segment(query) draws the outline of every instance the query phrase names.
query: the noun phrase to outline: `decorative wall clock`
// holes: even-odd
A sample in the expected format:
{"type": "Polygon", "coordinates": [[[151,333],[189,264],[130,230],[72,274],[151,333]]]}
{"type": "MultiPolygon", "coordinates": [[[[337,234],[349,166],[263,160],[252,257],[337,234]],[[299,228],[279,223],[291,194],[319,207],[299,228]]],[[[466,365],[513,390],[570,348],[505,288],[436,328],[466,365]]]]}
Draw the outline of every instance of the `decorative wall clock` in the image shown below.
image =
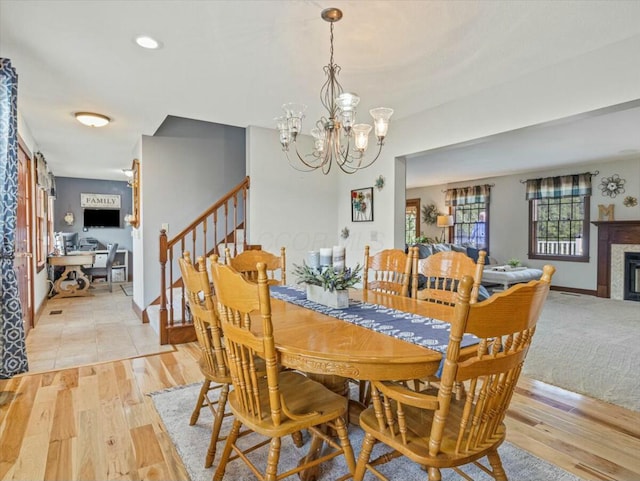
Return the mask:
{"type": "Polygon", "coordinates": [[[604,196],[608,196],[614,198],[619,194],[625,193],[624,185],[627,181],[625,179],[621,179],[618,174],[615,174],[610,177],[606,177],[601,180],[600,187],[601,191],[604,196]]]}

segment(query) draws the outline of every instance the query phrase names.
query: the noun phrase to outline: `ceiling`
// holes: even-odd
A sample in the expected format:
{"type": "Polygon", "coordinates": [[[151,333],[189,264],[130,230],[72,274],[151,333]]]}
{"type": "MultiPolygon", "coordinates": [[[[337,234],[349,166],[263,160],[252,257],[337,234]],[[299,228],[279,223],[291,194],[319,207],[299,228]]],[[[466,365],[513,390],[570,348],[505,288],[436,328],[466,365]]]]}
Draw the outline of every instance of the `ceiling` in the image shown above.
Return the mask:
{"type": "MultiPolygon", "coordinates": [[[[329,26],[319,18],[321,9],[330,6],[342,7],[345,17],[335,25],[335,62],[342,66],[340,81],[347,90],[353,89],[361,96],[360,115],[376,105],[395,108],[389,135],[393,135],[393,122],[435,108],[614,43],[640,36],[640,1],[557,2],[553,1],[330,1],[206,1],[0,0],[0,56],[10,58],[19,75],[18,111],[56,176],[125,180],[121,169],[130,167],[140,135],[152,135],[168,114],[241,127],[252,125],[271,127],[284,101],[307,102],[310,120],[322,115],[318,94],[324,79],[322,68],[328,61],[329,26]],[[94,111],[110,116],[114,122],[103,128],[86,128],[74,120],[73,112],[94,111]],[[153,52],[139,48],[132,39],[143,33],[161,40],[163,47],[153,52]]],[[[421,185],[460,181],[469,178],[499,175],[573,163],[632,155],[640,149],[640,135],[628,127],[640,125],[640,105],[632,103],[607,110],[408,156],[408,178],[421,185]],[[451,169],[452,161],[459,162],[466,169],[451,169]],[[528,152],[514,160],[513,151],[528,152]],[[490,165],[479,160],[492,158],[490,165]]]]}

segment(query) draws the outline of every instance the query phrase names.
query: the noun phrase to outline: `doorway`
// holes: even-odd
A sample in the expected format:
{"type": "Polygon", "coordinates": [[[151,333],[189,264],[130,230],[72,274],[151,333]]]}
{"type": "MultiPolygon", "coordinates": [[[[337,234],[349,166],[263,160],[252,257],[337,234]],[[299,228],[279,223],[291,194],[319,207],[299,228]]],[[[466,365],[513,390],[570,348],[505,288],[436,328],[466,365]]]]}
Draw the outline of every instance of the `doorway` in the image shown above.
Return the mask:
{"type": "Polygon", "coordinates": [[[31,218],[31,178],[32,166],[30,155],[20,138],[18,144],[18,160],[17,212],[15,242],[15,257],[14,266],[18,284],[19,296],[22,308],[25,336],[34,325],[33,300],[33,284],[32,280],[33,270],[33,258],[31,218]]]}

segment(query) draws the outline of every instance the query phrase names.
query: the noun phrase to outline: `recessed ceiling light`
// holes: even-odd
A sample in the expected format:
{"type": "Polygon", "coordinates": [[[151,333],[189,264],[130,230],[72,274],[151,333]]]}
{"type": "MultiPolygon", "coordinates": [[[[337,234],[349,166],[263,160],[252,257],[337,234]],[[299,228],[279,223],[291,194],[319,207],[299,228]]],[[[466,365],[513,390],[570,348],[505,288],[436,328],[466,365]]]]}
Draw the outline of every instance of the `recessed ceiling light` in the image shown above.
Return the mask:
{"type": "Polygon", "coordinates": [[[153,38],[145,35],[142,35],[135,38],[135,42],[141,47],[147,49],[157,49],[161,47],[161,43],[153,38]]]}
{"type": "Polygon", "coordinates": [[[94,127],[101,127],[107,125],[111,120],[110,118],[104,115],[96,113],[86,112],[76,112],[75,115],[76,119],[81,123],[87,126],[94,127]]]}

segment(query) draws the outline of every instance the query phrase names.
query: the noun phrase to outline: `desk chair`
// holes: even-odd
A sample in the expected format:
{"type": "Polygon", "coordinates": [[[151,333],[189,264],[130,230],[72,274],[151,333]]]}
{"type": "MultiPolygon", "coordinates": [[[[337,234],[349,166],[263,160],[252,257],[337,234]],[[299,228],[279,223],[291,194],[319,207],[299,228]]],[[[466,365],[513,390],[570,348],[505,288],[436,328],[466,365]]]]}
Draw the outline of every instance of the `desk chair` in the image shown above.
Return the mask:
{"type": "Polygon", "coordinates": [[[222,481],[228,463],[233,452],[249,466],[258,479],[279,480],[341,455],[345,457],[350,475],[355,467],[354,455],[348,436],[346,423],[347,409],[347,399],[296,371],[284,371],[280,369],[279,358],[275,348],[274,332],[271,317],[271,306],[266,265],[262,263],[257,264],[257,284],[247,280],[230,266],[211,262],[211,272],[218,305],[219,316],[224,334],[233,389],[229,394],[228,403],[235,417],[216,471],[213,477],[213,481],[222,481]],[[277,472],[280,455],[281,437],[298,432],[306,428],[315,440],[319,438],[327,442],[331,449],[320,453],[318,458],[314,460],[303,458],[298,466],[283,473],[277,472]],[[260,435],[256,445],[251,446],[235,444],[242,425],[260,435]],[[254,464],[249,453],[267,445],[269,449],[266,465],[260,468],[254,464]],[[255,358],[263,358],[266,366],[266,376],[258,376],[255,358]],[[339,444],[327,434],[326,426],[338,432],[339,444]],[[251,329],[251,322],[260,324],[259,334],[251,329]]]}
{"type": "Polygon", "coordinates": [[[552,266],[546,265],[541,280],[518,285],[481,303],[470,304],[473,279],[466,275],[460,283],[441,382],[436,392],[416,392],[391,382],[372,381],[372,406],[362,412],[359,419],[365,434],[353,480],[362,481],[366,470],[383,479],[375,467],[403,455],[426,469],[430,481],[441,480],[440,468],[452,468],[460,475],[460,466],[471,463],[478,464],[478,460],[486,456],[491,466],[482,469],[499,481],[508,480],[497,449],[506,438],[505,414],[508,408],[550,286],[551,278],[555,270],[552,266]],[[460,358],[460,339],[466,332],[477,336],[480,341],[473,356],[460,358]],[[468,386],[468,394],[463,402],[452,400],[452,389],[455,382],[465,382],[468,386]],[[375,442],[385,443],[392,450],[372,461],[368,460],[375,442]]]}
{"type": "Polygon", "coordinates": [[[363,271],[363,288],[388,293],[404,296],[409,296],[409,285],[411,277],[412,257],[399,249],[387,249],[370,256],[370,248],[367,244],[365,247],[363,271]]]}
{"type": "Polygon", "coordinates": [[[107,257],[106,263],[105,267],[95,267],[83,268],[83,270],[87,275],[91,277],[91,283],[97,278],[105,278],[108,283],[109,292],[112,292],[112,267],[118,248],[118,244],[114,242],[108,252],[107,257]]]}
{"type": "Polygon", "coordinates": [[[228,246],[225,250],[225,257],[226,263],[245,276],[245,278],[253,282],[257,282],[258,274],[255,266],[260,262],[264,263],[266,267],[268,276],[268,285],[286,285],[286,251],[285,247],[281,247],[280,253],[279,257],[269,252],[261,250],[246,250],[232,258],[228,246]]]}

